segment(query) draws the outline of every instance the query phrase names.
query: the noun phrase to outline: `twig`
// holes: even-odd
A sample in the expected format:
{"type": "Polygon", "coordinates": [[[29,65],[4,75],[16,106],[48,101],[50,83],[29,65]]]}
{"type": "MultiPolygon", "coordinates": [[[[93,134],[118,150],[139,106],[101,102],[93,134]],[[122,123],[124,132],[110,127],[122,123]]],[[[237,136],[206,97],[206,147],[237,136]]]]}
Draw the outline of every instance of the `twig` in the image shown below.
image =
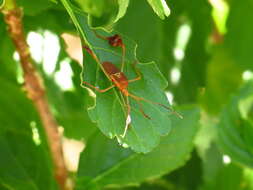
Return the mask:
{"type": "Polygon", "coordinates": [[[60,135],[58,131],[58,126],[49,108],[47,100],[45,96],[45,91],[43,86],[42,81],[35,68],[32,62],[28,46],[26,42],[25,37],[23,30],[22,17],[22,13],[21,9],[16,6],[14,0],[9,0],[9,8],[3,9],[2,12],[3,12],[5,21],[8,26],[8,30],[16,49],[19,54],[20,58],[20,62],[23,70],[25,82],[25,86],[27,93],[28,97],[32,100],[38,112],[46,133],[55,169],[55,177],[58,183],[62,190],[66,190],[67,172],[64,161],[61,139],[60,135]]]}

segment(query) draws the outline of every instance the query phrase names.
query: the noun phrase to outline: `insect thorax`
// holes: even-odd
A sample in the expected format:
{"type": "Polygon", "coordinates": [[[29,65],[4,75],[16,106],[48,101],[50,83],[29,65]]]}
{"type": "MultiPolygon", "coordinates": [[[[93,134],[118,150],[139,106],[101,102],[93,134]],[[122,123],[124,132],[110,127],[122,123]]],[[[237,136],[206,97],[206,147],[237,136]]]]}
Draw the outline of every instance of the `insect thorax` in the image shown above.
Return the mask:
{"type": "Polygon", "coordinates": [[[119,89],[123,89],[127,88],[128,84],[128,80],[124,74],[125,73],[119,72],[115,73],[110,75],[110,76],[112,80],[112,81],[119,89]]]}

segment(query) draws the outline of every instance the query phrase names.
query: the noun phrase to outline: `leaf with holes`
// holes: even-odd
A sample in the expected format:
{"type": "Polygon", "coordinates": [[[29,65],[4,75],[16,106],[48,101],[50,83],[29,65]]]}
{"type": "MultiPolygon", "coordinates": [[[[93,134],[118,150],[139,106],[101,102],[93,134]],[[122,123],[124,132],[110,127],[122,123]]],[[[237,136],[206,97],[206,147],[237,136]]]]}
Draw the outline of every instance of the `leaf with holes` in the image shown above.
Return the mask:
{"type": "MultiPolygon", "coordinates": [[[[111,138],[116,137],[119,142],[125,146],[130,146],[134,151],[147,153],[149,152],[158,145],[161,137],[168,134],[171,128],[171,123],[170,118],[175,116],[170,113],[170,111],[161,106],[143,101],[141,102],[142,106],[136,101],[129,96],[131,108],[131,123],[125,138],[122,138],[126,124],[127,115],[126,110],[125,97],[120,93],[118,89],[115,88],[105,93],[96,93],[96,102],[89,108],[89,114],[93,121],[97,123],[101,131],[107,136],[111,138]],[[145,118],[140,108],[143,107],[143,111],[152,119],[145,118]]],[[[86,17],[73,11],[67,0],[63,0],[65,4],[83,39],[90,48],[99,59],[98,64],[89,53],[84,53],[83,80],[101,89],[103,89],[111,85],[110,81],[103,72],[100,63],[107,61],[109,61],[120,69],[122,57],[122,50],[118,47],[111,47],[108,43],[108,41],[97,37],[95,33],[88,26],[86,17]]],[[[138,81],[129,84],[129,92],[139,97],[155,102],[169,106],[169,103],[164,92],[167,85],[166,81],[154,63],[150,62],[151,63],[137,63],[136,67],[140,71],[142,79],[138,81]]],[[[133,41],[122,35],[123,42],[126,48],[125,65],[124,72],[129,80],[137,77],[137,73],[133,67],[133,65],[136,61],[136,53],[135,53],[137,45],[133,41]]],[[[104,32],[98,35],[113,35],[104,32]]]]}
{"type": "MultiPolygon", "coordinates": [[[[160,136],[168,134],[171,128],[169,111],[160,106],[142,101],[143,110],[151,119],[146,118],[142,113],[141,108],[137,101],[136,101],[130,97],[131,113],[131,123],[125,138],[120,137],[123,135],[127,116],[126,110],[127,110],[125,103],[124,105],[125,98],[120,94],[118,89],[115,88],[105,93],[96,93],[96,104],[92,106],[89,111],[92,120],[98,123],[98,126],[104,134],[111,138],[116,137],[122,144],[130,146],[134,150],[138,152],[148,152],[159,144],[160,136]]],[[[166,82],[154,63],[148,63],[144,64],[138,63],[136,66],[141,73],[142,79],[138,81],[129,84],[128,92],[140,97],[167,105],[169,104],[163,91],[167,84],[166,82]]],[[[111,85],[110,82],[94,59],[87,53],[84,55],[84,63],[83,80],[103,89],[111,85]]],[[[92,44],[93,50],[102,62],[105,61],[109,61],[115,64],[119,69],[121,65],[121,53],[119,48],[112,49],[104,40],[100,39],[98,41],[101,45],[92,44]]],[[[123,38],[127,49],[133,50],[127,54],[125,68],[124,72],[129,79],[137,78],[137,75],[132,67],[135,58],[133,55],[135,47],[134,43],[127,39],[123,38]]]]}

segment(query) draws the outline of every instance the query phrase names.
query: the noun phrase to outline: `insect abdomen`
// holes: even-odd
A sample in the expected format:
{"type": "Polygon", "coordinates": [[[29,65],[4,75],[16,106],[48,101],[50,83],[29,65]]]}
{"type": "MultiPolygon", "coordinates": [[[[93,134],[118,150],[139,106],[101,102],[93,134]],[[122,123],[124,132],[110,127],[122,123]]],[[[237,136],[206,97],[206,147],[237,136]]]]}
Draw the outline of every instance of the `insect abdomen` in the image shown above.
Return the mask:
{"type": "Polygon", "coordinates": [[[103,62],[102,65],[107,74],[110,75],[117,73],[121,72],[120,71],[117,67],[110,62],[103,62]]]}

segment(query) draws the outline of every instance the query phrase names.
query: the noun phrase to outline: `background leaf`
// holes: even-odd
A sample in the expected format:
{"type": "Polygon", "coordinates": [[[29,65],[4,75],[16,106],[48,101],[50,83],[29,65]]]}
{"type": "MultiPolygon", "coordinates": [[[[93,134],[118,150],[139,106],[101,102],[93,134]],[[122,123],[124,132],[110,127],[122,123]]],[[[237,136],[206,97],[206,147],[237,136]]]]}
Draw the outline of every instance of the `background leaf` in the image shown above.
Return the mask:
{"type": "Polygon", "coordinates": [[[252,11],[251,11],[253,7],[253,4],[251,0],[246,0],[240,3],[234,0],[230,2],[230,8],[231,6],[229,17],[228,16],[227,29],[228,31],[225,39],[225,43],[226,47],[230,50],[231,55],[233,58],[238,64],[238,66],[242,67],[244,69],[251,69],[252,71],[252,65],[250,61],[252,58],[252,54],[250,50],[252,49],[253,39],[252,35],[251,35],[253,31],[253,25],[250,19],[253,15],[252,11]],[[235,40],[239,33],[240,37],[240,40],[235,40]]]}
{"type": "MultiPolygon", "coordinates": [[[[251,120],[252,120],[252,109],[248,110],[247,114],[247,118],[242,118],[242,113],[239,108],[241,102],[245,100],[250,98],[251,101],[246,103],[251,107],[253,102],[252,101],[253,84],[251,80],[242,88],[238,95],[234,97],[222,112],[221,121],[220,121],[218,130],[219,134],[219,142],[224,151],[233,158],[233,160],[253,168],[252,150],[251,145],[252,147],[252,142],[247,140],[252,136],[252,128],[253,128],[251,120]]],[[[243,106],[241,109],[242,110],[246,109],[243,106]]]]}
{"type": "Polygon", "coordinates": [[[127,9],[129,4],[129,0],[118,0],[119,8],[119,9],[116,19],[114,20],[114,24],[115,23],[126,14],[127,9]]]}
{"type": "Polygon", "coordinates": [[[48,189],[52,190],[57,188],[53,177],[51,161],[48,151],[47,145],[45,143],[45,137],[36,113],[30,102],[26,98],[20,87],[9,81],[1,77],[0,80],[3,85],[1,86],[0,99],[1,108],[6,111],[0,113],[0,147],[1,153],[0,160],[1,164],[0,171],[0,184],[8,189],[43,189],[45,183],[48,185],[48,189]],[[37,135],[36,140],[35,137],[35,132],[37,135]],[[5,92],[9,92],[7,96],[5,92]]]}
{"type": "Polygon", "coordinates": [[[151,6],[156,14],[162,19],[163,19],[167,16],[169,16],[170,12],[170,10],[165,0],[148,0],[148,2],[151,6]]]}
{"type": "Polygon", "coordinates": [[[144,155],[131,152],[129,149],[123,149],[113,142],[109,140],[99,133],[96,134],[89,143],[85,152],[81,156],[78,175],[79,184],[76,189],[84,188],[84,186],[92,186],[92,184],[96,184],[100,186],[108,186],[111,184],[118,185],[137,184],[148,178],[152,178],[160,176],[177,168],[178,167],[182,166],[189,157],[189,153],[193,146],[192,141],[196,133],[197,129],[199,114],[198,109],[192,108],[182,109],[185,119],[183,120],[177,118],[173,119],[173,128],[170,136],[164,137],[163,138],[160,145],[150,153],[144,155]],[[90,180],[89,184],[82,183],[85,178],[90,180]]]}
{"type": "Polygon", "coordinates": [[[94,27],[104,27],[111,28],[113,24],[125,14],[129,1],[129,0],[124,1],[120,0],[93,0],[76,0],[80,6],[83,11],[88,14],[89,18],[89,24],[94,27]]]}
{"type": "Polygon", "coordinates": [[[42,12],[50,8],[54,5],[51,1],[38,0],[36,3],[36,4],[28,2],[30,1],[28,0],[18,0],[17,2],[18,6],[22,7],[23,8],[26,15],[28,15],[33,16],[42,12]]]}
{"type": "Polygon", "coordinates": [[[209,113],[216,114],[220,112],[223,107],[229,101],[229,97],[239,88],[243,81],[241,76],[242,74],[242,69],[234,61],[228,54],[227,50],[222,47],[218,47],[214,51],[213,56],[208,65],[207,78],[206,91],[205,95],[201,97],[201,101],[203,101],[203,105],[209,113]],[[220,64],[221,61],[224,64],[220,64]]]}
{"type": "Polygon", "coordinates": [[[5,1],[4,0],[0,0],[0,7],[1,9],[4,5],[5,1]]]}

